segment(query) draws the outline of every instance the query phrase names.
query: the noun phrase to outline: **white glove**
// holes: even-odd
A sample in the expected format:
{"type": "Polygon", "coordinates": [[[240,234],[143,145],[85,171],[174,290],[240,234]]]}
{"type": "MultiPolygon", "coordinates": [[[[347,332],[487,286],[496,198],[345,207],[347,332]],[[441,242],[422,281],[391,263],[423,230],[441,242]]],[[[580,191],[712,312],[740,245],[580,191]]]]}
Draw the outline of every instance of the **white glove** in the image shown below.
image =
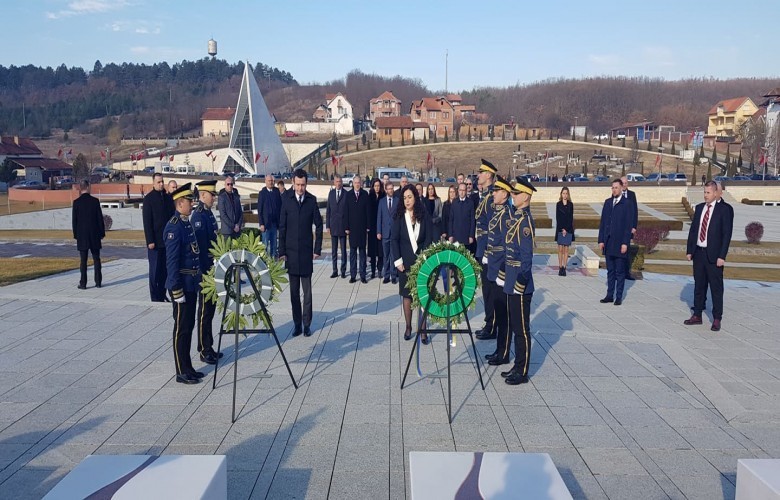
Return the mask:
{"type": "Polygon", "coordinates": [[[502,279],[497,277],[496,279],[496,283],[497,285],[503,287],[505,283],[506,282],[502,279]]]}
{"type": "Polygon", "coordinates": [[[482,264],[488,264],[488,258],[485,256],[483,256],[482,259],[482,264]]]}
{"type": "Polygon", "coordinates": [[[184,296],[181,297],[177,299],[174,299],[174,302],[181,304],[186,302],[186,297],[184,296]]]}

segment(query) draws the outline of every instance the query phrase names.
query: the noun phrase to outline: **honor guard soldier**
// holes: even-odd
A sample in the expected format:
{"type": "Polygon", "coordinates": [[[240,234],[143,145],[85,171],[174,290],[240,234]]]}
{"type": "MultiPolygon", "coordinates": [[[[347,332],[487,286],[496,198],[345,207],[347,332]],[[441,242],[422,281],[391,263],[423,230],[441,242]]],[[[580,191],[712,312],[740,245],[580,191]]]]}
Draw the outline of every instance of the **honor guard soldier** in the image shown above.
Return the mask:
{"type": "Polygon", "coordinates": [[[205,374],[194,370],[190,357],[191,339],[195,321],[196,307],[201,278],[200,250],[196,236],[189,219],[192,211],[193,194],[190,183],[186,183],[171,194],[177,211],[166,225],[164,231],[166,249],[167,273],[166,287],[173,301],[173,316],[174,320],[173,343],[177,383],[197,384],[205,374]]]}
{"type": "MultiPolygon", "coordinates": [[[[203,275],[207,274],[213,266],[214,261],[210,251],[213,242],[217,241],[218,229],[217,220],[212,211],[213,205],[217,198],[216,180],[198,182],[196,185],[199,201],[198,205],[194,208],[190,220],[196,236],[200,253],[200,270],[203,275]]],[[[215,312],[216,304],[206,300],[202,292],[202,288],[199,288],[197,307],[197,346],[201,361],[208,364],[216,364],[218,356],[223,356],[213,350],[212,322],[215,312]]]]}
{"type": "Polygon", "coordinates": [[[509,362],[509,353],[510,341],[508,335],[507,298],[503,288],[505,277],[505,243],[507,231],[513,220],[512,210],[508,203],[509,198],[512,187],[506,180],[498,175],[493,186],[493,203],[491,207],[492,217],[488,225],[488,240],[487,247],[483,256],[483,263],[487,263],[487,275],[494,312],[494,332],[496,336],[496,351],[486,357],[490,365],[501,365],[509,362]]]}
{"type": "Polygon", "coordinates": [[[516,385],[528,382],[528,372],[531,348],[530,319],[531,302],[534,289],[532,272],[535,226],[530,210],[531,194],[537,190],[524,178],[518,177],[517,182],[511,194],[514,206],[513,220],[506,236],[506,268],[503,289],[507,296],[509,324],[509,342],[514,334],[515,350],[515,359],[513,367],[508,371],[500,373],[508,385],[516,385]]]}
{"type": "Polygon", "coordinates": [[[488,241],[488,226],[492,216],[492,198],[493,186],[497,170],[493,164],[482,158],[477,180],[482,198],[475,209],[476,229],[476,247],[475,258],[483,264],[481,275],[482,291],[485,313],[485,326],[474,334],[479,339],[485,340],[496,339],[496,334],[492,295],[492,287],[488,286],[487,271],[483,258],[488,241]]]}

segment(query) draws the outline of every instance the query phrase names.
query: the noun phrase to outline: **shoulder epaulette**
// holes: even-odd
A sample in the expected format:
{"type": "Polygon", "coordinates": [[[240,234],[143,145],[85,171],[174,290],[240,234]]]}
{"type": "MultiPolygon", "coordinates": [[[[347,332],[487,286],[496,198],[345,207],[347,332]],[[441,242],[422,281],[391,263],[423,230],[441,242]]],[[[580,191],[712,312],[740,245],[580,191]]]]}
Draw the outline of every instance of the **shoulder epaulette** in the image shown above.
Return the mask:
{"type": "Polygon", "coordinates": [[[174,215],[169,221],[170,224],[177,224],[179,220],[179,217],[176,215],[174,215]]]}

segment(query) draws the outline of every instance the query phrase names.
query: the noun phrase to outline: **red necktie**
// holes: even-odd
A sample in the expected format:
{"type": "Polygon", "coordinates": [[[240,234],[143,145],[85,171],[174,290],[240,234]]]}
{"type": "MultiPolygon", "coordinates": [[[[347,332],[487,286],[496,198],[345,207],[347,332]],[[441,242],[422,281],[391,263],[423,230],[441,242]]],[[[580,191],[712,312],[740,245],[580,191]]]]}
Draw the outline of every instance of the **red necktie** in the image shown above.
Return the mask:
{"type": "Polygon", "coordinates": [[[710,214],[711,205],[708,203],[707,208],[702,220],[702,224],[699,237],[700,242],[705,242],[707,234],[707,228],[709,220],[710,214]]]}

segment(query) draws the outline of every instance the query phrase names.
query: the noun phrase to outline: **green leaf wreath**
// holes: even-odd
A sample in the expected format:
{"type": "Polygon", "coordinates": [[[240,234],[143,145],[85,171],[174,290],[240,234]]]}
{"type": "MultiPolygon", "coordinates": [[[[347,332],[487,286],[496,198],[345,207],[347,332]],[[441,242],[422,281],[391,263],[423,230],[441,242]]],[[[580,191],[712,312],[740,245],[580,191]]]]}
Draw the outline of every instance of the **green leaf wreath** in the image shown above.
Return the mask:
{"type": "Polygon", "coordinates": [[[449,313],[452,325],[456,325],[463,321],[465,312],[461,302],[461,295],[467,310],[475,308],[474,299],[476,291],[480,285],[480,277],[481,267],[474,258],[469,250],[461,243],[437,242],[422,251],[409,271],[406,285],[412,297],[412,307],[424,308],[430,299],[429,314],[432,323],[446,327],[446,318],[449,313]],[[460,284],[460,289],[455,289],[455,279],[451,278],[450,291],[444,295],[433,286],[440,272],[441,266],[449,263],[455,265],[457,280],[460,284]]]}
{"type": "MultiPolygon", "coordinates": [[[[268,254],[259,234],[244,232],[240,237],[235,239],[218,235],[217,241],[213,242],[209,251],[216,261],[229,252],[236,250],[245,250],[259,257],[268,268],[272,285],[271,296],[269,302],[277,300],[283,286],[288,280],[283,263],[275,259],[268,254]]],[[[201,284],[205,300],[210,301],[215,304],[219,313],[223,312],[226,303],[219,299],[215,278],[216,266],[213,266],[208,273],[204,275],[201,284]]],[[[261,308],[258,312],[248,315],[238,314],[239,328],[242,329],[248,327],[251,321],[252,328],[256,328],[261,321],[266,328],[271,327],[271,317],[266,317],[261,308]]],[[[223,325],[226,330],[231,330],[235,329],[236,314],[235,310],[228,310],[225,316],[223,325]]],[[[250,285],[244,285],[243,290],[249,289],[249,293],[241,293],[240,304],[252,304],[256,299],[250,285]]],[[[232,274],[226,277],[225,284],[231,299],[236,298],[232,282],[233,278],[232,274]]],[[[260,291],[261,284],[260,276],[252,276],[256,286],[260,291]]]]}

